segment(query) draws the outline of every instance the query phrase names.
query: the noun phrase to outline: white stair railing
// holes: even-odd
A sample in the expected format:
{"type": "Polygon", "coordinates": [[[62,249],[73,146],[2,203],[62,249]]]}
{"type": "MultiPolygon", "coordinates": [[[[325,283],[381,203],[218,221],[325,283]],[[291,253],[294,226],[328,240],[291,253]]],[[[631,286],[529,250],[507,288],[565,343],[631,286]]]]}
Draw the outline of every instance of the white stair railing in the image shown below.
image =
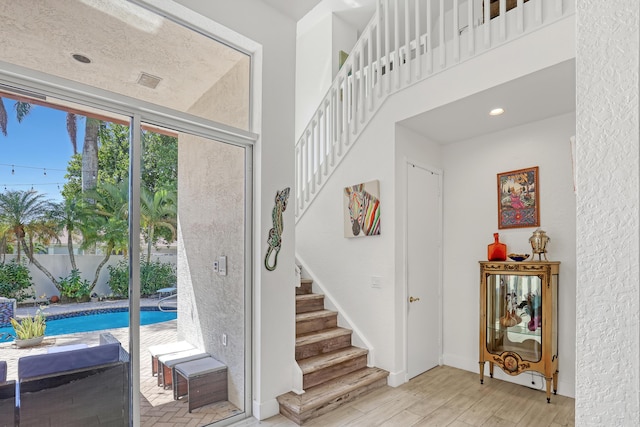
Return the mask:
{"type": "Polygon", "coordinates": [[[459,63],[543,26],[575,13],[575,0],[427,0],[377,0],[375,13],[348,57],[297,143],[295,150],[295,216],[298,221],[386,98],[392,94],[459,63]]]}

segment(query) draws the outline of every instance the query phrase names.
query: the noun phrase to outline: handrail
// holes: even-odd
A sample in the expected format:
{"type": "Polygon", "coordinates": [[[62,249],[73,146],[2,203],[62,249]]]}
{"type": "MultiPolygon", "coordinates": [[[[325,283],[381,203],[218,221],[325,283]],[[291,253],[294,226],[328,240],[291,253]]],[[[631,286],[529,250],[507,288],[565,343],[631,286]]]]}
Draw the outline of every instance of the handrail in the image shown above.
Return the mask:
{"type": "Polygon", "coordinates": [[[159,311],[164,312],[177,312],[177,292],[170,295],[160,298],[157,305],[159,311]],[[176,300],[176,305],[175,309],[166,309],[162,307],[162,303],[167,300],[172,299],[170,298],[175,298],[176,300]]]}
{"type": "Polygon", "coordinates": [[[487,0],[376,0],[376,11],[346,60],[297,143],[295,149],[295,218],[299,221],[316,196],[388,96],[480,54],[574,13],[575,5],[573,0],[498,0],[498,9],[487,0]]]}

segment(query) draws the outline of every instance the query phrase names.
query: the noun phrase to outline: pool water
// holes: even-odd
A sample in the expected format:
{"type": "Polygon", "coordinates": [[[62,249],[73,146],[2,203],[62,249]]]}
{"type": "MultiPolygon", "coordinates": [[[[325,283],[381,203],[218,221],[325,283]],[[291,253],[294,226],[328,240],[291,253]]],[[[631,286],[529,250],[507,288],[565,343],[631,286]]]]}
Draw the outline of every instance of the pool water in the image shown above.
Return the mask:
{"type": "MultiPolygon", "coordinates": [[[[118,328],[128,327],[129,321],[129,311],[118,311],[116,312],[107,312],[87,314],[78,313],[72,317],[66,317],[47,320],[46,327],[45,336],[51,336],[118,328]]],[[[177,312],[165,312],[154,310],[145,310],[140,312],[141,316],[140,325],[147,325],[177,319],[177,312]]],[[[0,328],[0,342],[6,342],[13,341],[14,329],[10,326],[0,328]],[[11,337],[7,337],[6,334],[11,334],[11,337]]]]}

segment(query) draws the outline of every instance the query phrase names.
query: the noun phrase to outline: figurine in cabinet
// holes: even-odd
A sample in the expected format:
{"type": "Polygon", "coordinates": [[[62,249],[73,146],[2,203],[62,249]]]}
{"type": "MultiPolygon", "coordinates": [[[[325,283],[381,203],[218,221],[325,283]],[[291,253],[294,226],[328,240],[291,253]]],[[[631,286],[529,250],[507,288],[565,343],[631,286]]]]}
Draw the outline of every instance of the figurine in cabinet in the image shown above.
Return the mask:
{"type": "Polygon", "coordinates": [[[541,373],[546,381],[547,402],[550,402],[552,386],[554,395],[557,391],[558,367],[558,327],[557,323],[559,262],[511,262],[481,261],[480,300],[480,382],[483,383],[485,362],[489,362],[489,374],[493,377],[494,365],[498,365],[508,375],[517,375],[526,371],[533,371],[541,373]]]}

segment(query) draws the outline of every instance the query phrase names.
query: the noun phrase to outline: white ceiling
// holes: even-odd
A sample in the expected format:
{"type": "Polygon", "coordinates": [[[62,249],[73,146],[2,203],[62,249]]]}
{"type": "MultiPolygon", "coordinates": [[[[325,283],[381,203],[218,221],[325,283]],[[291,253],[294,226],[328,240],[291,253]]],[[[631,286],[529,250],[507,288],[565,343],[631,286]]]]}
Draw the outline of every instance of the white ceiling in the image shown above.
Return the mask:
{"type": "Polygon", "coordinates": [[[297,22],[305,15],[314,8],[314,7],[323,0],[261,0],[265,3],[278,10],[297,22]]]}
{"type": "Polygon", "coordinates": [[[67,79],[186,112],[230,70],[240,61],[248,62],[247,55],[142,8],[126,0],[41,0],[37,2],[19,1],[0,1],[0,38],[2,45],[0,60],[67,79]],[[136,83],[143,72],[162,79],[154,90],[136,83]],[[81,63],[71,58],[76,52],[91,58],[91,63],[81,63]]]}
{"type": "Polygon", "coordinates": [[[402,121],[397,124],[409,128],[435,142],[443,144],[459,141],[540,120],[554,116],[575,111],[575,61],[570,60],[479,93],[402,121]],[[489,116],[489,111],[497,107],[504,108],[505,113],[499,116],[489,116]]]}

